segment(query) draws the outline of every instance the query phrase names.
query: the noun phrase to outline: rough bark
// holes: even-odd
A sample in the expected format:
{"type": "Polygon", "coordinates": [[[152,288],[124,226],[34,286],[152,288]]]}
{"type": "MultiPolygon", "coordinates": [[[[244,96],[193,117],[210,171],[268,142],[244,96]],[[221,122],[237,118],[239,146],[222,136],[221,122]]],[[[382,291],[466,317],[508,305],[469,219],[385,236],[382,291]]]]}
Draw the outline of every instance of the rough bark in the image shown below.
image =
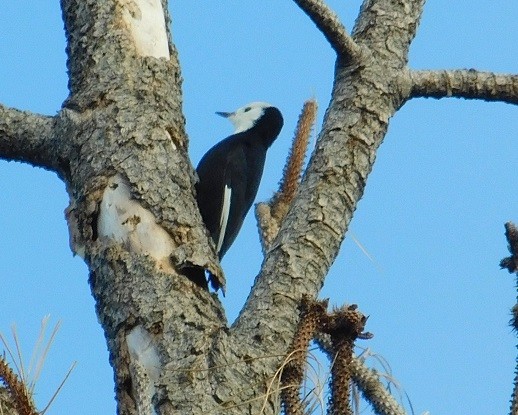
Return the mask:
{"type": "Polygon", "coordinates": [[[518,75],[506,74],[497,74],[490,72],[483,72],[472,69],[465,70],[423,71],[412,71],[410,74],[412,82],[412,97],[430,97],[434,98],[455,97],[460,97],[468,99],[480,99],[488,101],[497,101],[518,104],[518,75]]]}
{"type": "MultiPolygon", "coordinates": [[[[299,192],[268,253],[248,299],[236,322],[229,328],[219,298],[189,281],[184,275],[190,267],[208,269],[224,283],[223,276],[193,198],[194,173],[188,158],[182,106],[180,67],[168,27],[167,1],[61,0],[67,43],[70,94],[57,117],[43,117],[0,107],[0,157],[52,168],[65,182],[71,199],[67,214],[73,250],[84,257],[90,269],[90,282],[114,369],[118,411],[122,414],[149,413],[215,414],[274,413],[279,409],[277,393],[267,395],[297,327],[299,300],[305,295],[315,299],[338,252],[375,160],[377,150],[386,133],[389,120],[408,99],[419,96],[447,96],[451,95],[485,99],[482,93],[473,93],[473,82],[465,82],[462,74],[453,89],[433,80],[434,76],[410,71],[407,66],[408,48],[415,34],[425,0],[365,0],[352,33],[348,34],[333,12],[319,0],[296,0],[334,47],[337,57],[331,102],[299,192]],[[171,250],[163,263],[143,241],[116,238],[98,227],[101,206],[107,206],[106,195],[126,187],[131,191],[131,204],[145,210],[156,222],[153,231],[165,236],[171,250]],[[155,37],[149,41],[138,28],[147,24],[155,37]]],[[[516,85],[497,88],[500,77],[484,94],[503,101],[516,102],[516,85]]],[[[133,226],[138,230],[140,216],[133,226]]]]}
{"type": "MultiPolygon", "coordinates": [[[[180,274],[185,266],[198,265],[221,274],[193,197],[194,173],[187,156],[187,142],[181,110],[181,75],[176,53],[168,32],[159,34],[168,46],[165,56],[162,49],[137,49],[138,34],[133,33],[133,19],[145,24],[144,4],[131,3],[63,0],[62,5],[67,41],[70,94],[58,118],[58,130],[66,146],[71,165],[70,174],[66,179],[71,201],[68,214],[75,251],[83,252],[90,269],[90,281],[99,318],[104,329],[114,370],[119,413],[134,413],[145,404],[145,390],[151,393],[147,400],[161,413],[195,413],[212,412],[214,399],[199,399],[199,388],[209,390],[206,352],[215,332],[222,329],[225,324],[218,298],[200,289],[180,274]],[[100,205],[108,180],[117,174],[128,182],[134,200],[154,215],[156,221],[170,236],[173,247],[170,268],[162,269],[147,255],[98,235],[97,223],[100,205]],[[129,336],[135,329],[144,333],[144,344],[128,346],[129,336]],[[202,371],[188,374],[199,382],[186,383],[186,368],[193,370],[199,367],[202,371]],[[153,366],[156,360],[161,366],[160,381],[153,366]]],[[[162,13],[164,28],[167,17],[162,13]]]]}
{"type": "Polygon", "coordinates": [[[23,161],[39,167],[47,168],[54,171],[60,170],[59,166],[59,162],[55,152],[56,145],[53,141],[53,130],[54,118],[6,107],[0,104],[0,154],[3,159],[10,161],[23,161]]]}

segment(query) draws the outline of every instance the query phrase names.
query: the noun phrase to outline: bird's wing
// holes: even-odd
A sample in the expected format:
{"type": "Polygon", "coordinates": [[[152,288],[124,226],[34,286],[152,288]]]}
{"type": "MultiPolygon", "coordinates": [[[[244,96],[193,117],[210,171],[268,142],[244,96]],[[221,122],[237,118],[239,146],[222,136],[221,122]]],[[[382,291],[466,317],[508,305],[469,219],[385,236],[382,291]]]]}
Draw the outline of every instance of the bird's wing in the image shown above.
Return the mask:
{"type": "Polygon", "coordinates": [[[210,233],[221,259],[234,240],[241,226],[243,213],[247,182],[247,163],[242,145],[234,140],[224,140],[207,152],[198,165],[197,170],[199,181],[196,185],[198,205],[205,224],[210,233]]]}
{"type": "Polygon", "coordinates": [[[218,145],[207,152],[200,162],[196,170],[200,181],[196,185],[196,195],[198,206],[204,222],[216,246],[219,240],[221,217],[221,210],[223,203],[225,181],[226,157],[222,156],[227,152],[218,151],[218,145]]]}
{"type": "Polygon", "coordinates": [[[218,237],[218,252],[221,259],[235,239],[241,227],[247,208],[245,199],[246,195],[247,181],[247,161],[242,146],[235,146],[228,154],[224,174],[224,189],[221,204],[220,225],[221,223],[220,231],[218,237]]]}
{"type": "Polygon", "coordinates": [[[217,243],[216,250],[219,253],[223,244],[224,238],[225,238],[228,221],[230,210],[232,190],[228,183],[225,182],[223,196],[222,201],[222,205],[219,224],[219,234],[217,243]]]}

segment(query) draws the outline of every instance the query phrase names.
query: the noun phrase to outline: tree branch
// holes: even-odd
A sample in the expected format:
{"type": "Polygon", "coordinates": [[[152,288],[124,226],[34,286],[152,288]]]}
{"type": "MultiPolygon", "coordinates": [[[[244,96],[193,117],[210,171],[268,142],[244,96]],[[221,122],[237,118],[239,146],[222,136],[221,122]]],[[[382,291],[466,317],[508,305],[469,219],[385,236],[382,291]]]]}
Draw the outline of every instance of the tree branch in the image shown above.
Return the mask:
{"type": "MultiPolygon", "coordinates": [[[[331,101],[324,117],[323,125],[297,194],[266,256],[251,292],[238,318],[231,328],[231,338],[242,350],[248,344],[256,355],[285,354],[298,323],[295,311],[303,294],[315,299],[323,284],[326,275],[338,252],[357,204],[363,194],[367,179],[376,158],[376,152],[386,133],[389,120],[407,99],[410,88],[402,93],[400,86],[401,73],[405,70],[408,48],[417,28],[422,9],[423,0],[405,0],[397,1],[381,0],[370,2],[366,0],[356,24],[355,38],[370,51],[361,57],[369,61],[364,65],[352,65],[340,56],[337,60],[331,101]]],[[[255,372],[264,371],[264,365],[254,367],[255,372]]],[[[308,6],[320,3],[300,2],[308,6]]]]}
{"type": "Polygon", "coordinates": [[[383,384],[380,380],[379,374],[374,370],[367,367],[362,359],[355,357],[350,362],[350,369],[352,373],[352,377],[353,381],[367,401],[371,404],[375,412],[379,414],[394,415],[405,415],[405,411],[383,384]]]}
{"type": "Polygon", "coordinates": [[[422,97],[438,98],[453,97],[471,99],[480,99],[488,101],[498,101],[515,104],[518,104],[518,75],[514,74],[498,74],[491,72],[483,72],[472,69],[462,69],[464,70],[420,71],[410,71],[411,84],[411,98],[422,97]]]}
{"type": "Polygon", "coordinates": [[[327,4],[320,0],[294,0],[295,3],[307,14],[317,27],[323,34],[339,56],[351,60],[357,60],[361,54],[361,50],[360,45],[356,44],[343,25],[336,14],[331,10],[327,4]]]}
{"type": "MultiPolygon", "coordinates": [[[[368,367],[366,364],[365,359],[353,356],[350,362],[350,367],[352,379],[355,385],[360,391],[364,397],[372,406],[376,414],[393,415],[405,415],[406,413],[404,409],[396,400],[385,385],[383,384],[377,371],[368,367]]],[[[331,337],[328,333],[317,332],[315,339],[320,349],[330,356],[333,356],[333,346],[331,337]]]]}
{"type": "Polygon", "coordinates": [[[0,104],[0,158],[9,161],[15,161],[26,162],[33,165],[53,170],[57,170],[56,162],[57,162],[53,149],[53,143],[54,129],[53,131],[54,118],[6,107],[0,104]]]}

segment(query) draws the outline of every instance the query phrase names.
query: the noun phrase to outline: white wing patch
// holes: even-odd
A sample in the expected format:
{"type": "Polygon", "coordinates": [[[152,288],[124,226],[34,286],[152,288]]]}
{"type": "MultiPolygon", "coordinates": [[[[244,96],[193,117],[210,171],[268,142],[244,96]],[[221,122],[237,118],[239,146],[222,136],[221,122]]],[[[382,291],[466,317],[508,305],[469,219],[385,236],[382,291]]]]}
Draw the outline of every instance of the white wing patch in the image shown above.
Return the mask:
{"type": "Polygon", "coordinates": [[[223,203],[220,220],[220,229],[218,241],[217,245],[216,250],[219,253],[223,243],[226,232],[230,208],[231,197],[232,189],[225,184],[223,199],[223,203]]]}

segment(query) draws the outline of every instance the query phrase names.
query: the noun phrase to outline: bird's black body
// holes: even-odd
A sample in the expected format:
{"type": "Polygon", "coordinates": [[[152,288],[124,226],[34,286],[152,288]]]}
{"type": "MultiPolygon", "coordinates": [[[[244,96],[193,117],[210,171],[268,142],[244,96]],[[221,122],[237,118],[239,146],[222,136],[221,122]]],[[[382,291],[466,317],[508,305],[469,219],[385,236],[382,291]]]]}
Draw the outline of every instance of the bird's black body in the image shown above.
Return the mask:
{"type": "Polygon", "coordinates": [[[230,114],[226,113],[220,113],[231,119],[239,130],[242,123],[251,126],[224,139],[209,150],[200,161],[197,170],[199,181],[196,186],[197,200],[200,211],[205,224],[216,246],[220,260],[223,257],[235,239],[242,225],[244,218],[252,205],[258,190],[263,171],[267,151],[278,135],[283,125],[283,119],[279,110],[264,103],[256,103],[230,114]],[[250,109],[258,113],[257,119],[245,119],[250,109]],[[225,204],[225,194],[228,200],[225,204]]]}

